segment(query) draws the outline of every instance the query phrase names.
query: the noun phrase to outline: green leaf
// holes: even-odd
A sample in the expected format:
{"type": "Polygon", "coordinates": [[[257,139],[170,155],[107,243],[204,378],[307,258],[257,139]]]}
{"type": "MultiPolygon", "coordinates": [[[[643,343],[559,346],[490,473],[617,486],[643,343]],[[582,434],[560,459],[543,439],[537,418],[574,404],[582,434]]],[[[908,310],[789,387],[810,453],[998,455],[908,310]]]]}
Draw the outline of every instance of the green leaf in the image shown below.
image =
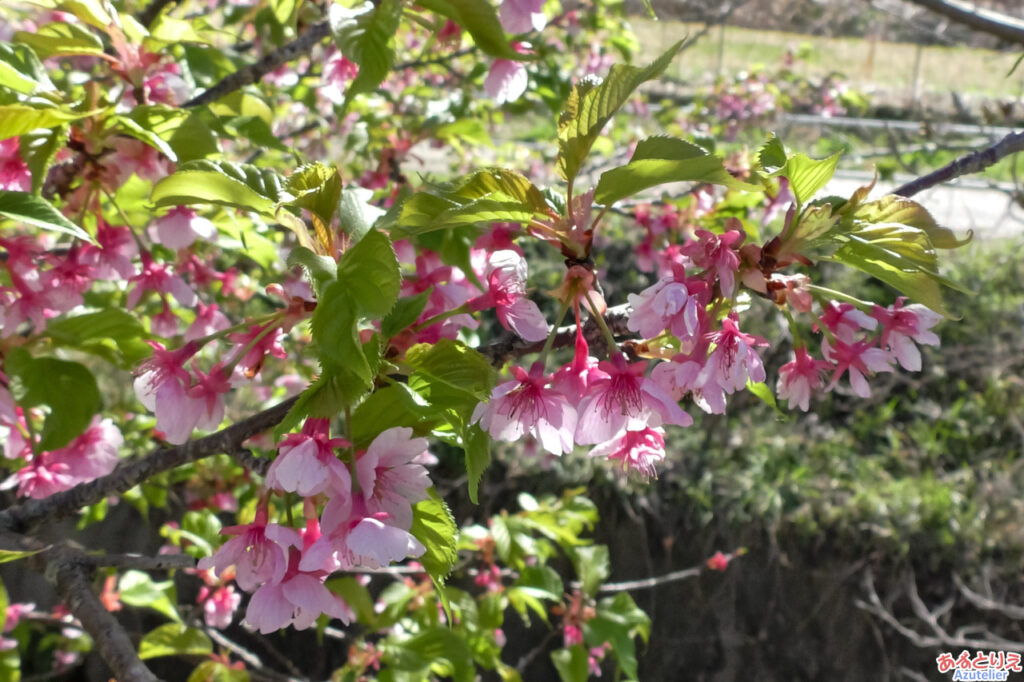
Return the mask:
{"type": "Polygon", "coordinates": [[[331,6],[329,15],[333,34],[338,47],[344,55],[359,65],[358,74],[349,85],[346,95],[347,100],[358,94],[374,91],[389,74],[394,62],[394,38],[401,18],[402,4],[399,0],[380,0],[376,3],[366,2],[350,10],[343,8],[336,4],[331,6]]]}
{"type": "Polygon", "coordinates": [[[93,242],[92,237],[80,227],[70,221],[51,204],[44,199],[25,192],[0,190],[0,216],[42,229],[64,233],[89,242],[93,242]]]}
{"type": "Polygon", "coordinates": [[[197,666],[189,677],[187,682],[250,682],[251,678],[248,670],[238,670],[230,667],[218,660],[207,660],[197,666]]]}
{"type": "MultiPolygon", "coordinates": [[[[875,201],[858,204],[850,216],[852,220],[875,224],[890,224],[905,225],[924,232],[932,246],[943,249],[957,248],[970,242],[973,236],[973,231],[968,231],[968,236],[960,241],[950,229],[938,225],[927,209],[915,201],[895,195],[886,195],[875,201]]],[[[841,207],[840,213],[844,212],[841,207]]]]}
{"type": "Polygon", "coordinates": [[[436,407],[455,409],[467,420],[477,404],[488,399],[495,382],[495,373],[493,367],[481,354],[459,342],[442,338],[437,344],[419,344],[409,349],[406,354],[406,363],[415,370],[409,378],[409,386],[436,407]]]}
{"type": "Polygon", "coordinates": [[[952,285],[949,281],[917,268],[904,268],[899,266],[900,258],[880,246],[860,241],[852,241],[842,247],[833,255],[832,259],[858,269],[883,281],[911,299],[948,318],[956,318],[945,305],[939,283],[952,285]]]}
{"type": "Polygon", "coordinates": [[[49,91],[54,89],[54,85],[50,80],[42,63],[33,51],[25,46],[0,43],[0,86],[8,88],[20,94],[30,95],[40,91],[49,91]]]}
{"type": "Polygon", "coordinates": [[[303,246],[295,246],[288,255],[286,263],[288,267],[301,266],[307,274],[314,285],[314,289],[319,295],[325,287],[337,279],[337,264],[334,259],[327,256],[322,256],[303,246]]]}
{"type": "Polygon", "coordinates": [[[37,55],[43,60],[50,57],[81,56],[98,56],[103,55],[103,45],[99,38],[85,27],[68,23],[54,22],[43,25],[33,32],[18,31],[14,35],[14,41],[31,46],[37,55]]]}
{"type": "Polygon", "coordinates": [[[432,290],[428,289],[414,296],[398,299],[392,311],[383,318],[381,325],[381,334],[385,339],[389,339],[413,324],[418,318],[427,304],[432,290]]]}
{"type": "Polygon", "coordinates": [[[451,630],[441,626],[431,626],[410,637],[398,641],[390,640],[384,645],[385,661],[389,667],[396,670],[417,673],[416,679],[432,679],[436,676],[449,677],[456,682],[472,682],[475,677],[475,669],[470,651],[462,637],[451,630]]]}
{"type": "Polygon", "coordinates": [[[181,619],[174,607],[174,602],[172,597],[174,590],[172,581],[166,581],[156,584],[149,575],[141,571],[135,570],[129,570],[122,575],[118,584],[119,597],[122,602],[131,606],[151,608],[179,623],[181,619]]]}
{"type": "Polygon", "coordinates": [[[549,566],[539,565],[526,565],[520,570],[520,574],[514,583],[517,588],[526,592],[539,599],[555,602],[561,602],[564,595],[564,585],[557,572],[549,566]]]}
{"type": "Polygon", "coordinates": [[[429,404],[405,384],[397,383],[376,390],[364,400],[352,414],[352,440],[355,447],[364,448],[379,434],[386,429],[398,426],[421,428],[431,425],[429,404]]]}
{"type": "Polygon", "coordinates": [[[393,308],[400,292],[402,279],[398,261],[390,240],[387,235],[377,230],[370,230],[357,244],[346,251],[338,264],[338,280],[355,303],[360,313],[365,316],[379,319],[389,313],[393,308]]]}
{"type": "Polygon", "coordinates": [[[478,491],[479,483],[483,473],[488,467],[491,461],[490,447],[491,441],[488,433],[482,430],[478,425],[474,424],[463,430],[462,443],[465,456],[465,464],[467,473],[469,497],[473,504],[478,504],[478,491]]]}
{"type": "Polygon", "coordinates": [[[737,189],[756,191],[759,187],[737,180],[727,171],[719,157],[708,154],[703,148],[673,137],[659,136],[640,141],[629,164],[605,172],[600,177],[593,200],[602,204],[610,204],[648,188],[665,183],[686,181],[718,184],[737,189]]]}
{"type": "Polygon", "coordinates": [[[456,184],[450,194],[468,199],[477,199],[489,196],[493,199],[495,194],[512,199],[537,212],[546,213],[549,209],[543,194],[528,178],[514,170],[499,168],[484,168],[463,177],[456,184]]]}
{"type": "Polygon", "coordinates": [[[321,163],[314,163],[301,166],[287,179],[286,190],[296,198],[286,203],[289,205],[303,208],[319,216],[325,224],[330,224],[338,207],[338,203],[342,193],[342,179],[337,169],[321,163]]]}
{"type": "Polygon", "coordinates": [[[758,153],[758,158],[761,168],[767,171],[773,171],[783,167],[786,163],[788,157],[784,146],[780,139],[772,132],[758,153]]]}
{"type": "Polygon", "coordinates": [[[22,135],[19,140],[19,152],[32,174],[32,194],[38,196],[46,178],[49,169],[57,153],[67,142],[68,133],[66,125],[57,127],[40,129],[22,135]]]}
{"type": "Polygon", "coordinates": [[[536,211],[528,205],[516,200],[505,200],[486,198],[471,200],[443,197],[421,191],[408,199],[404,203],[397,219],[397,228],[391,233],[404,237],[414,236],[453,226],[495,222],[506,222],[525,223],[532,219],[536,211]]]}
{"type": "Polygon", "coordinates": [[[579,643],[567,649],[563,648],[552,652],[551,658],[555,668],[562,682],[586,682],[589,678],[589,658],[586,649],[579,643]]]}
{"type": "Polygon", "coordinates": [[[601,600],[596,609],[595,617],[584,624],[584,641],[590,646],[598,646],[606,642],[610,644],[619,666],[628,679],[636,679],[638,670],[634,638],[640,636],[645,643],[649,640],[651,620],[637,605],[628,592],[620,592],[614,597],[601,600]]]}
{"type": "MultiPolygon", "coordinates": [[[[4,550],[0,549],[0,564],[16,561],[36,554],[43,550],[21,551],[4,550]]],[[[0,591],[2,591],[2,584],[0,584],[0,591]]],[[[1,593],[5,596],[7,593],[1,593]]]]}
{"type": "Polygon", "coordinates": [[[837,153],[825,159],[815,160],[803,154],[796,154],[790,157],[784,166],[774,173],[788,178],[790,188],[800,205],[804,204],[829,182],[834,174],[840,155],[837,153]]]}
{"type": "Polygon", "coordinates": [[[746,385],[746,390],[748,391],[774,410],[779,418],[784,420],[788,419],[788,415],[779,408],[774,394],[766,383],[762,382],[756,383],[749,379],[746,385]]]}
{"type": "Polygon", "coordinates": [[[600,587],[610,574],[610,559],[608,547],[604,545],[593,545],[575,548],[575,560],[577,573],[581,580],[583,593],[591,597],[595,596],[600,587]]]}
{"type": "Polygon", "coordinates": [[[103,406],[95,379],[89,369],[78,363],[49,357],[32,358],[22,349],[9,353],[5,367],[16,380],[11,386],[11,394],[22,408],[29,408],[44,405],[50,407],[41,432],[40,449],[51,450],[63,447],[87,428],[92,418],[103,406]]]}
{"type": "Polygon", "coordinates": [[[343,191],[339,207],[339,215],[341,227],[349,237],[352,243],[358,242],[372,227],[380,216],[384,215],[384,211],[371,203],[374,191],[356,186],[350,186],[343,191]]]}
{"type": "Polygon", "coordinates": [[[349,291],[347,283],[343,281],[335,281],[326,287],[313,315],[311,325],[313,340],[317,344],[318,354],[322,361],[338,368],[350,370],[368,386],[372,378],[369,365],[358,336],[356,303],[349,291]]]}
{"type": "Polygon", "coordinates": [[[154,186],[151,199],[157,207],[210,203],[251,210],[272,217],[275,204],[282,198],[281,179],[273,171],[246,164],[198,160],[179,165],[177,172],[161,180],[154,186]]]}
{"type": "Polygon", "coordinates": [[[114,131],[130,136],[152,147],[157,150],[173,162],[178,162],[177,155],[169,143],[154,132],[145,128],[128,116],[118,115],[108,119],[108,123],[114,131]]]}
{"type": "Polygon", "coordinates": [[[427,551],[418,559],[430,576],[442,584],[457,560],[456,536],[458,531],[453,517],[448,507],[434,489],[427,490],[429,497],[417,503],[413,508],[413,521],[409,532],[421,542],[427,551]]]}
{"type": "Polygon", "coordinates": [[[448,18],[469,32],[475,43],[484,53],[492,57],[514,60],[527,60],[531,57],[519,53],[512,48],[498,17],[493,5],[486,0],[423,0],[416,3],[424,8],[448,18]]]}
{"type": "Polygon", "coordinates": [[[609,74],[600,84],[595,86],[592,80],[585,79],[574,86],[566,110],[559,119],[558,130],[559,154],[556,162],[557,170],[563,179],[570,181],[574,179],[598,136],[606,124],[639,85],[661,75],[682,47],[684,41],[679,41],[649,65],[643,68],[624,65],[614,65],[609,74]]]}
{"type": "Polygon", "coordinates": [[[210,38],[197,31],[193,21],[174,18],[165,12],[158,16],[149,30],[151,40],[169,44],[188,42],[207,44],[211,42],[210,38]]]}
{"type": "Polygon", "coordinates": [[[292,26],[294,23],[303,0],[270,0],[270,7],[276,20],[283,26],[292,26]]]}
{"type": "Polygon", "coordinates": [[[120,346],[129,341],[145,337],[146,333],[142,323],[133,315],[122,308],[108,308],[100,311],[76,315],[49,322],[44,334],[59,344],[78,347],[87,347],[104,340],[112,340],[120,346]]]}
{"type": "Polygon", "coordinates": [[[366,587],[358,582],[354,576],[345,576],[328,579],[324,585],[334,594],[338,595],[355,613],[360,624],[369,625],[373,623],[376,617],[374,606],[374,601],[366,587]]]}
{"type": "Polygon", "coordinates": [[[166,656],[181,655],[207,655],[213,652],[212,642],[206,634],[195,628],[186,627],[179,623],[168,623],[157,628],[144,635],[139,644],[138,650],[140,659],[145,660],[166,656]]]}

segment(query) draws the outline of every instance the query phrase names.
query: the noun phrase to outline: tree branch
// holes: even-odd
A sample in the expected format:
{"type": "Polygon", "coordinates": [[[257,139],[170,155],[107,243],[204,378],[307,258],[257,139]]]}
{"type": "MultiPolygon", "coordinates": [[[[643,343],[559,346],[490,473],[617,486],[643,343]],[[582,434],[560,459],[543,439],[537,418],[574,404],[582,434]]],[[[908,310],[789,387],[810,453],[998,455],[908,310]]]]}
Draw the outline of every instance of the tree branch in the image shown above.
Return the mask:
{"type": "Polygon", "coordinates": [[[100,654],[110,667],[119,682],[158,682],[158,678],[143,664],[136,653],[134,644],[128,635],[95,594],[86,568],[76,558],[76,553],[60,548],[56,548],[46,553],[46,576],[64,603],[94,640],[100,654]]]}
{"type": "Polygon", "coordinates": [[[154,556],[148,556],[132,554],[85,554],[78,560],[82,563],[95,567],[115,567],[119,569],[134,569],[146,571],[159,571],[196,568],[196,561],[193,557],[182,554],[173,554],[154,556]]]}
{"type": "Polygon", "coordinates": [[[228,75],[199,95],[186,102],[182,107],[189,108],[209,104],[232,92],[244,87],[258,82],[267,74],[302,55],[311,51],[314,46],[330,34],[329,22],[325,21],[311,26],[295,40],[272,52],[268,53],[254,63],[228,75]]]}
{"type": "Polygon", "coordinates": [[[0,512],[0,528],[23,532],[43,520],[63,517],[114,494],[122,493],[160,473],[216,454],[237,452],[244,441],[279,423],[297,400],[297,395],[211,435],[170,448],[162,448],[142,457],[120,464],[111,474],[42,499],[29,501],[0,512]]]}
{"type": "Polygon", "coordinates": [[[1019,44],[1024,44],[1024,21],[1002,13],[982,8],[957,0],[909,0],[910,2],[942,15],[956,22],[970,27],[978,31],[993,35],[1003,40],[1019,44]]]}
{"type": "Polygon", "coordinates": [[[954,160],[942,168],[905,184],[894,190],[894,194],[906,197],[910,197],[922,191],[964,175],[978,173],[993,165],[1005,157],[1024,150],[1024,132],[1017,132],[1009,134],[1001,140],[984,149],[971,153],[954,160]]]}

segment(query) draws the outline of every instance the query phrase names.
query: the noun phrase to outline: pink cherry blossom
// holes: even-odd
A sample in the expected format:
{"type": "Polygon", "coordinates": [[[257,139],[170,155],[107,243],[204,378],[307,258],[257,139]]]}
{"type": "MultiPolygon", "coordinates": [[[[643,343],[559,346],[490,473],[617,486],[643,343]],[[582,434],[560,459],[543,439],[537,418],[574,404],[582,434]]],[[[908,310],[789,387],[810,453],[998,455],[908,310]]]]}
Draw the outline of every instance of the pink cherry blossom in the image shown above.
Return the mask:
{"type": "Polygon", "coordinates": [[[322,613],[348,624],[354,615],[344,601],[325,587],[321,576],[299,570],[300,552],[292,546],[289,551],[288,567],[282,580],[265,583],[253,594],[246,611],[245,622],[263,634],[267,634],[290,625],[299,631],[311,627],[322,613]]]}
{"type": "Polygon", "coordinates": [[[649,426],[654,427],[669,423],[687,427],[692,424],[692,418],[659,386],[644,375],[647,365],[645,361],[629,364],[620,352],[609,361],[600,362],[599,368],[608,375],[593,382],[579,406],[575,441],[580,444],[597,444],[610,440],[623,430],[639,431],[649,426]]]}
{"type": "Polygon", "coordinates": [[[841,303],[834,301],[830,301],[823,311],[819,321],[838,339],[846,343],[853,343],[856,339],[856,333],[862,330],[875,330],[878,321],[869,316],[850,303],[841,303]]]}
{"type": "Polygon", "coordinates": [[[138,245],[129,228],[111,226],[99,218],[95,243],[83,245],[81,251],[81,261],[93,267],[94,278],[110,280],[117,279],[127,280],[137,275],[133,261],[139,254],[138,245]]]}
{"type": "Polygon", "coordinates": [[[376,437],[365,452],[358,455],[356,462],[356,474],[361,494],[370,515],[382,512],[388,514],[394,525],[407,530],[413,521],[411,505],[427,497],[427,489],[431,484],[428,472],[422,465],[412,462],[428,448],[424,438],[412,438],[412,428],[394,427],[384,431],[376,437]]]}
{"type": "Polygon", "coordinates": [[[583,333],[583,326],[577,322],[577,327],[574,356],[572,361],[558,369],[554,374],[551,381],[552,388],[566,397],[571,405],[577,405],[594,382],[608,375],[599,368],[599,361],[589,354],[589,348],[583,333]]]}
{"type": "Polygon", "coordinates": [[[921,371],[921,354],[915,343],[936,346],[940,343],[939,337],[929,329],[942,319],[941,315],[920,304],[904,305],[906,297],[899,297],[893,306],[886,308],[876,305],[871,315],[882,325],[881,346],[891,351],[901,366],[910,371],[921,371]]]}
{"type": "Polygon", "coordinates": [[[198,302],[195,318],[184,334],[184,338],[186,342],[198,340],[228,328],[231,324],[227,317],[220,311],[216,302],[208,305],[198,302]]]}
{"type": "Polygon", "coordinates": [[[526,90],[528,82],[528,75],[525,65],[518,61],[503,59],[496,59],[492,64],[484,83],[485,92],[499,105],[517,100],[526,90]]]}
{"type": "Polygon", "coordinates": [[[709,414],[724,414],[726,407],[726,394],[720,385],[701,376],[707,359],[707,347],[703,344],[689,354],[680,354],[674,357],[671,362],[659,363],[652,371],[652,380],[660,386],[677,401],[682,399],[686,394],[690,393],[695,404],[709,414]]]}
{"type": "Polygon", "coordinates": [[[423,545],[407,531],[393,524],[393,519],[385,512],[369,514],[363,497],[335,496],[325,505],[321,520],[322,535],[305,550],[299,566],[301,570],[330,572],[363,568],[380,568],[405,558],[421,556],[425,551],[423,545]]]}
{"type": "Polygon", "coordinates": [[[249,347],[244,356],[238,361],[237,366],[244,374],[246,378],[252,378],[259,374],[262,369],[264,361],[267,355],[279,358],[287,358],[287,353],[281,344],[283,333],[277,323],[272,321],[264,325],[251,325],[247,332],[237,332],[229,335],[228,339],[237,344],[238,352],[249,347]],[[275,325],[273,329],[267,331],[267,326],[275,325]]]}
{"type": "Polygon", "coordinates": [[[533,342],[544,340],[549,332],[547,322],[537,305],[526,296],[526,286],[527,268],[525,259],[517,252],[510,250],[501,250],[491,254],[485,273],[485,279],[488,285],[488,292],[470,302],[471,310],[482,310],[494,305],[500,323],[526,340],[533,342]]]}
{"type": "Polygon", "coordinates": [[[224,411],[223,395],[231,389],[229,378],[219,366],[212,369],[208,375],[196,370],[196,381],[193,385],[190,378],[185,381],[172,380],[164,382],[155,392],[153,410],[156,416],[156,428],[163,433],[166,440],[173,444],[181,444],[187,441],[195,429],[215,431],[223,419],[224,411]]]}
{"type": "Polygon", "coordinates": [[[665,457],[664,429],[658,427],[648,428],[636,431],[624,431],[612,439],[593,448],[588,455],[592,457],[606,457],[620,462],[623,470],[635,471],[647,479],[657,476],[655,465],[663,461],[665,457]]]}
{"type": "Polygon", "coordinates": [[[759,337],[741,332],[733,316],[722,319],[722,327],[720,331],[710,333],[709,340],[716,345],[707,360],[696,382],[706,389],[709,383],[715,384],[728,394],[744,388],[749,380],[758,383],[763,382],[766,376],[761,359],[754,347],[767,345],[767,341],[759,337]]]}
{"type": "Polygon", "coordinates": [[[242,589],[249,592],[268,582],[281,582],[288,566],[287,546],[301,544],[301,537],[295,529],[269,524],[266,507],[262,505],[258,509],[253,523],[222,528],[221,534],[236,536],[226,542],[212,556],[201,558],[196,566],[201,570],[215,569],[219,577],[228,567],[236,566],[235,580],[242,589]]]}
{"type": "Polygon", "coordinates": [[[150,318],[150,330],[153,335],[169,338],[178,335],[179,319],[173,312],[165,299],[163,302],[161,311],[150,318]]]}
{"type": "Polygon", "coordinates": [[[497,386],[493,391],[489,402],[477,405],[471,419],[498,440],[516,442],[528,433],[537,439],[545,450],[555,455],[572,451],[577,422],[577,413],[565,396],[549,386],[550,377],[546,376],[542,363],[536,363],[529,373],[518,367],[513,367],[511,371],[515,379],[497,386]]]}
{"type": "Polygon", "coordinates": [[[871,372],[890,372],[892,368],[888,354],[880,348],[873,347],[870,341],[847,343],[837,338],[834,346],[826,340],[822,340],[822,354],[834,367],[834,374],[827,390],[834,388],[843,374],[848,372],[850,384],[857,396],[868,398],[871,394],[865,375],[871,372]]]}
{"type": "Polygon", "coordinates": [[[809,401],[812,393],[822,388],[824,384],[823,371],[831,367],[828,362],[812,358],[807,352],[805,348],[796,348],[794,352],[795,356],[793,360],[781,367],[776,389],[779,398],[786,400],[792,405],[797,404],[803,412],[807,412],[809,408],[809,401]]]}
{"type": "Polygon", "coordinates": [[[198,215],[194,210],[184,206],[177,206],[161,217],[157,218],[150,233],[152,239],[168,248],[176,250],[189,247],[196,239],[211,240],[217,235],[217,229],[211,221],[198,215]]]}
{"type": "Polygon", "coordinates": [[[700,330],[699,313],[703,311],[705,303],[701,302],[696,294],[707,286],[702,282],[696,282],[692,290],[686,283],[677,281],[673,278],[665,278],[637,294],[629,294],[628,301],[632,311],[626,325],[630,331],[638,332],[645,338],[655,338],[667,329],[680,340],[686,340],[695,336],[700,330]]]}
{"type": "Polygon", "coordinates": [[[130,286],[126,301],[127,307],[132,308],[138,303],[143,293],[151,291],[166,295],[172,295],[182,306],[189,307],[194,306],[197,301],[196,294],[181,278],[171,272],[170,267],[155,263],[149,253],[145,252],[141,254],[143,270],[129,280],[130,286]]]}
{"type": "Polygon", "coordinates": [[[123,443],[123,438],[119,430],[108,420],[100,421],[99,417],[95,417],[90,427],[65,447],[33,456],[27,464],[4,483],[3,488],[18,484],[18,495],[40,499],[108,474],[115,468],[118,462],[118,449],[123,443]]]}
{"type": "Polygon", "coordinates": [[[542,31],[546,24],[546,18],[542,10],[545,0],[503,0],[500,9],[500,18],[502,26],[508,33],[515,34],[527,33],[533,30],[542,31]]]}
{"type": "Polygon", "coordinates": [[[0,190],[27,192],[31,190],[32,181],[31,172],[19,152],[19,137],[10,137],[0,141],[0,190]]]}
{"type": "Polygon", "coordinates": [[[201,588],[198,601],[202,604],[205,622],[207,626],[219,629],[225,629],[231,625],[234,614],[241,602],[241,595],[235,591],[233,585],[226,585],[212,591],[206,587],[201,588]]]}
{"type": "Polygon", "coordinates": [[[690,258],[696,266],[717,275],[723,297],[731,298],[735,293],[735,275],[740,263],[736,250],[744,238],[743,233],[735,229],[731,229],[720,235],[704,230],[697,230],[695,234],[697,239],[682,246],[682,252],[690,258]]]}
{"type": "Polygon", "coordinates": [[[191,376],[184,368],[184,364],[201,349],[201,345],[194,342],[188,342],[178,349],[170,351],[158,342],[146,341],[154,350],[154,354],[135,369],[134,390],[139,401],[150,411],[156,411],[156,394],[165,383],[174,382],[188,386],[191,381],[191,376]]]}
{"type": "Polygon", "coordinates": [[[350,446],[347,440],[340,438],[331,439],[329,433],[329,420],[308,418],[300,434],[289,434],[279,446],[279,453],[267,472],[266,485],[271,488],[288,492],[297,492],[300,496],[309,497],[325,492],[335,495],[347,496],[351,494],[352,479],[348,468],[338,457],[334,449],[350,446]]]}

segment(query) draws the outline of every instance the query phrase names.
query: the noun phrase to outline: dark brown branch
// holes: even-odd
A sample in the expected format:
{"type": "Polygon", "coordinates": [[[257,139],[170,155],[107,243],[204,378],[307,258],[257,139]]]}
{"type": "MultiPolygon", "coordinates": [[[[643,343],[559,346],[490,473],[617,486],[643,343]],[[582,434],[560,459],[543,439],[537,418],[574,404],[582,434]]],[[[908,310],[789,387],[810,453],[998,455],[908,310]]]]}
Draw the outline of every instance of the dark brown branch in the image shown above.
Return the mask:
{"type": "Polygon", "coordinates": [[[0,528],[23,532],[43,520],[63,517],[114,494],[122,493],[160,473],[217,454],[237,452],[244,441],[278,424],[297,400],[293,397],[211,435],[173,447],[159,449],[147,455],[121,464],[111,474],[40,500],[32,500],[0,512],[0,528]]]}
{"type": "Polygon", "coordinates": [[[942,168],[905,184],[893,191],[894,194],[906,197],[910,197],[922,191],[964,175],[978,173],[995,164],[1005,157],[1024,150],[1024,132],[1011,133],[991,146],[956,159],[942,168]]]}
{"type": "Polygon", "coordinates": [[[56,547],[44,553],[47,577],[64,603],[93,639],[100,654],[110,667],[119,682],[157,682],[158,678],[143,664],[136,653],[135,646],[126,632],[94,593],[89,571],[82,561],[83,554],[70,548],[56,547]]]}
{"type": "Polygon", "coordinates": [[[155,556],[148,556],[129,554],[85,554],[80,559],[81,563],[96,567],[115,567],[119,569],[134,569],[146,571],[160,571],[195,568],[197,562],[193,557],[182,554],[176,555],[172,554],[155,556]]]}
{"type": "Polygon", "coordinates": [[[911,2],[973,29],[992,35],[1009,42],[1020,44],[1024,44],[1024,21],[1002,13],[982,8],[957,0],[908,0],[911,2]]]}
{"type": "Polygon", "coordinates": [[[253,64],[246,66],[227,76],[204,92],[182,105],[187,108],[209,104],[234,91],[258,82],[267,74],[302,55],[311,51],[313,47],[330,34],[330,25],[325,21],[311,26],[298,38],[276,50],[265,55],[253,64]]]}

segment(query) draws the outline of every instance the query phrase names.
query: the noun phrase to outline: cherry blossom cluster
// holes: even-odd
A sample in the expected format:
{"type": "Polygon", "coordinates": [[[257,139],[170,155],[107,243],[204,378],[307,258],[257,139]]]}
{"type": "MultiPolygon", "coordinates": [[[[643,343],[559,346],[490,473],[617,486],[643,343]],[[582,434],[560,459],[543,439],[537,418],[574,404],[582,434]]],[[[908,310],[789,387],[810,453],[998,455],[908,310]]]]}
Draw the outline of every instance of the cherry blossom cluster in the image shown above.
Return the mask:
{"type": "MultiPolygon", "coordinates": [[[[265,483],[270,492],[302,497],[306,525],[301,529],[269,522],[269,494],[262,497],[253,523],[223,529],[222,533],[233,536],[212,556],[199,561],[200,570],[214,569],[221,578],[229,577],[232,570],[238,587],[253,594],[246,611],[246,623],[265,634],[290,625],[298,629],[308,628],[322,613],[350,623],[352,610],[323,583],[334,572],[381,568],[409,557],[419,557],[426,549],[409,531],[413,520],[412,505],[426,498],[431,483],[425,465],[432,460],[425,439],[412,437],[412,429],[395,426],[380,433],[365,450],[356,450],[346,438],[331,437],[329,420],[308,418],[300,433],[289,434],[278,446],[278,455],[268,471],[265,483]]],[[[217,623],[230,622],[230,614],[239,603],[229,591],[206,608],[217,623]]]]}

